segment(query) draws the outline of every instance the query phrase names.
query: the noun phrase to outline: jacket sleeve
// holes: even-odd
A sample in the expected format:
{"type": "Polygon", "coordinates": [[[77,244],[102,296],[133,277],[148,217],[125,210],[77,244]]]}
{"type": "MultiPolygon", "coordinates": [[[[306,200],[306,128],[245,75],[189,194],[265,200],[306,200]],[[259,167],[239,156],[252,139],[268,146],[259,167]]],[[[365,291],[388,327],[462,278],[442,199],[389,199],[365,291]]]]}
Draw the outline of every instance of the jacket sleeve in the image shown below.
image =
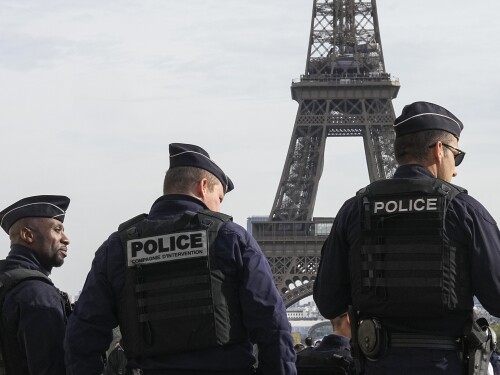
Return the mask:
{"type": "MultiPolygon", "coordinates": [[[[461,226],[465,221],[471,256],[471,270],[472,292],[476,296],[483,307],[491,314],[500,318],[500,232],[496,222],[486,209],[477,200],[467,195],[461,194],[462,200],[464,203],[462,212],[458,211],[457,215],[461,226]],[[462,213],[465,217],[461,217],[462,213]]],[[[457,228],[454,230],[463,232],[463,228],[457,228]]]]}
{"type": "Polygon", "coordinates": [[[117,322],[115,302],[115,290],[121,290],[119,284],[123,285],[123,267],[124,257],[121,251],[121,244],[117,235],[112,236],[97,251],[85,283],[74,310],[68,322],[65,341],[65,352],[68,375],[95,375],[102,374],[103,366],[102,356],[109,347],[112,340],[112,329],[117,326],[117,322]]]}
{"type": "Polygon", "coordinates": [[[240,293],[240,301],[243,314],[244,325],[248,330],[251,342],[258,345],[258,353],[259,367],[265,375],[296,375],[295,360],[295,353],[293,349],[293,339],[291,335],[291,327],[286,315],[286,310],[282,299],[275,285],[270,267],[266,258],[256,241],[241,227],[232,224],[224,228],[219,238],[225,248],[232,249],[241,282],[240,293]]]}
{"type": "Polygon", "coordinates": [[[329,236],[323,245],[321,252],[321,258],[316,279],[313,286],[313,297],[320,313],[327,319],[332,319],[341,314],[346,312],[350,304],[352,304],[350,281],[348,256],[351,243],[358,235],[356,232],[357,225],[352,225],[352,221],[357,220],[352,216],[356,213],[353,199],[343,205],[335,219],[329,236]]]}

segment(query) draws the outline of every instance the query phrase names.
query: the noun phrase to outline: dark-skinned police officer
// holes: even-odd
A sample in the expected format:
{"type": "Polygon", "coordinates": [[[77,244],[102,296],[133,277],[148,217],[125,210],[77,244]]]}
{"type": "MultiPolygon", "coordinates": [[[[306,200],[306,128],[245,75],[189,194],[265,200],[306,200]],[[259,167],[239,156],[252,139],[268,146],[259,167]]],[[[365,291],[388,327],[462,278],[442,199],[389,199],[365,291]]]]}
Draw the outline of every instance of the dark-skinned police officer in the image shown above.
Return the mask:
{"type": "Polygon", "coordinates": [[[69,240],[64,231],[63,223],[70,200],[66,196],[41,195],[24,198],[0,212],[0,226],[10,237],[11,249],[6,259],[0,261],[0,303],[2,304],[0,326],[0,338],[2,359],[0,363],[0,373],[10,375],[66,375],[64,362],[63,343],[67,319],[71,309],[67,295],[56,289],[48,277],[53,267],[58,267],[62,265],[67,254],[69,240]]]}
{"type": "Polygon", "coordinates": [[[314,286],[314,299],[322,315],[327,318],[335,317],[351,306],[352,344],[357,360],[357,370],[366,374],[463,374],[463,367],[486,366],[475,362],[476,345],[480,338],[491,339],[491,330],[472,326],[473,295],[477,297],[485,309],[493,315],[500,316],[500,233],[495,221],[485,208],[462,188],[449,184],[465,154],[459,148],[458,143],[463,125],[454,115],[444,108],[428,102],[417,102],[406,106],[394,124],[396,135],[394,146],[396,159],[399,165],[392,179],[374,182],[358,192],[356,196],[345,202],[335,219],[330,235],[323,247],[321,260],[314,286]]]}
{"type": "Polygon", "coordinates": [[[255,362],[252,343],[257,344],[259,368],[266,375],[296,375],[291,329],[282,299],[274,285],[271,270],[265,257],[255,240],[241,227],[219,212],[224,195],[233,189],[233,183],[201,147],[193,145],[176,143],[170,145],[170,167],[165,176],[164,195],[155,201],[149,213],[138,216],[120,225],[119,230],[111,235],[97,251],[85,284],[68,325],[65,343],[68,372],[72,375],[100,375],[104,366],[99,355],[107,349],[112,338],[111,330],[119,324],[122,336],[121,344],[128,359],[128,372],[135,374],[189,375],[207,374],[249,375],[255,362]]]}

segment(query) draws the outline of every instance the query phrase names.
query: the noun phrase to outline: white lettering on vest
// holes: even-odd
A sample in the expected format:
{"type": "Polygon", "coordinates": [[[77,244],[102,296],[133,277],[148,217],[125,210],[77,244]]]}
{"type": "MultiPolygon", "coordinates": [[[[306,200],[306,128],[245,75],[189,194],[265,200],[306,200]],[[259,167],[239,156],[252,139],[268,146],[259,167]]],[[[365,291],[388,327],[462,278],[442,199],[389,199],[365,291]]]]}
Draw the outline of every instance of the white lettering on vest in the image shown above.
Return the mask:
{"type": "Polygon", "coordinates": [[[426,211],[437,211],[438,209],[437,204],[438,198],[434,197],[434,198],[403,199],[399,200],[387,201],[375,201],[373,204],[373,214],[383,214],[399,212],[426,211]]]}
{"type": "Polygon", "coordinates": [[[195,231],[193,232],[184,232],[144,238],[135,239],[127,241],[127,259],[129,267],[140,264],[145,264],[190,258],[195,257],[208,256],[208,250],[207,235],[206,231],[195,231]]]}

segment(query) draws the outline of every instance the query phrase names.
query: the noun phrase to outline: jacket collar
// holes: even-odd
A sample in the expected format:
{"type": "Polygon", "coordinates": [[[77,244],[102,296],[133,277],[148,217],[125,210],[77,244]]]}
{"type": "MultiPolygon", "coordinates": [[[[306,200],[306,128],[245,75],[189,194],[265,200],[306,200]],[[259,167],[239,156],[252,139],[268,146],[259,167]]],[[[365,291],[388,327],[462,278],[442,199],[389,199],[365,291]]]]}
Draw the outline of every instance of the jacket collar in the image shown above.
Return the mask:
{"type": "Polygon", "coordinates": [[[8,267],[10,268],[10,265],[15,266],[20,266],[23,268],[37,270],[48,276],[50,275],[51,269],[48,270],[42,266],[35,254],[32,250],[22,245],[16,244],[11,245],[11,249],[8,255],[5,260],[8,267]]]}
{"type": "Polygon", "coordinates": [[[426,168],[420,165],[416,164],[408,164],[400,166],[396,169],[394,174],[394,178],[435,178],[430,171],[426,168]]]}
{"type": "Polygon", "coordinates": [[[158,219],[167,216],[179,215],[187,211],[197,212],[208,208],[203,202],[196,198],[187,195],[177,194],[168,194],[170,195],[165,195],[157,199],[152,206],[148,216],[151,219],[158,219]]]}

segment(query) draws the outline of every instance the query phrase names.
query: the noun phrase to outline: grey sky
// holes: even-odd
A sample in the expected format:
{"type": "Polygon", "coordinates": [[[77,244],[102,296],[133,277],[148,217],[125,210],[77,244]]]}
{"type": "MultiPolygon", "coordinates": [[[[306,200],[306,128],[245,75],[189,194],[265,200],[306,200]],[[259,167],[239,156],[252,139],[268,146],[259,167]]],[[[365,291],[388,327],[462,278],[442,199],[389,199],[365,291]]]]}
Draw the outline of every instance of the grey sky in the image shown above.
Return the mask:
{"type": "MultiPolygon", "coordinates": [[[[119,224],[148,209],[161,192],[164,171],[168,168],[168,144],[174,141],[202,145],[234,181],[236,188],[225,199],[222,211],[234,215],[235,221],[246,227],[246,217],[270,213],[290,139],[297,107],[290,97],[290,82],[304,72],[313,0],[194,0],[176,1],[154,0],[43,0],[3,0],[0,4],[0,153],[3,163],[0,209],[25,196],[40,194],[66,194],[72,199],[66,221],[66,230],[72,241],[64,267],[53,270],[52,279],[62,289],[74,294],[82,287],[96,249],[119,224]]],[[[465,130],[459,147],[468,153],[454,182],[465,187],[498,219],[500,208],[496,194],[498,155],[497,103],[499,95],[497,18],[500,2],[485,0],[471,7],[465,0],[378,0],[378,10],[386,70],[401,80],[401,90],[394,104],[397,115],[405,104],[421,99],[444,105],[464,122],[465,130]]],[[[316,203],[315,216],[334,216],[340,205],[368,180],[361,138],[328,139],[324,170],[316,203]]],[[[8,254],[8,237],[0,236],[1,258],[8,254]]]]}

